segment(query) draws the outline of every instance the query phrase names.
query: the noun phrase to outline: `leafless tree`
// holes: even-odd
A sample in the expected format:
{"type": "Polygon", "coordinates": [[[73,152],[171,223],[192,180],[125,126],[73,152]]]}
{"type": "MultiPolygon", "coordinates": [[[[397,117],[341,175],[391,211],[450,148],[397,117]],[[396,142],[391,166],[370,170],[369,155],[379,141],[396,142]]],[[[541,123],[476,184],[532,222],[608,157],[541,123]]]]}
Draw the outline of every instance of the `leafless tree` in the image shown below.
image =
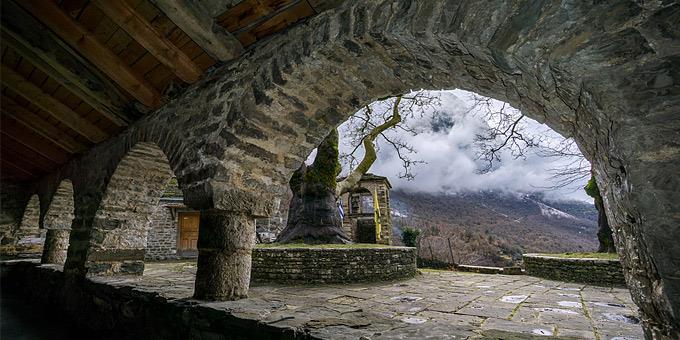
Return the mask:
{"type": "Polygon", "coordinates": [[[416,135],[424,131],[410,124],[416,119],[428,115],[435,116],[442,113],[436,109],[440,104],[440,98],[439,93],[421,90],[389,98],[367,105],[350,118],[345,126],[345,143],[351,147],[351,151],[340,155],[341,162],[349,168],[349,174],[338,185],[338,196],[351,190],[358,182],[363,174],[368,171],[377,158],[377,154],[382,146],[392,147],[402,162],[403,170],[399,176],[410,180],[414,179],[413,167],[424,162],[411,157],[417,152],[412,146],[405,142],[398,132],[416,135]]]}

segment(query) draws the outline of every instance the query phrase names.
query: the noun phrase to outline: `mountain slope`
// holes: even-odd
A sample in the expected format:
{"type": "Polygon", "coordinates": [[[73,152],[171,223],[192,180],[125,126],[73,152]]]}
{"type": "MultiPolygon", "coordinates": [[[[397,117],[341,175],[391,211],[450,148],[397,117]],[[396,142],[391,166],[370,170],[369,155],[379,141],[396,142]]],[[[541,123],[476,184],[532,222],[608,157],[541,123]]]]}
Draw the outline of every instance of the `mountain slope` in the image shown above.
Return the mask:
{"type": "Polygon", "coordinates": [[[593,205],[578,201],[566,202],[551,202],[538,195],[510,194],[495,192],[488,192],[453,194],[435,194],[413,193],[395,190],[391,194],[391,204],[396,236],[401,233],[400,229],[407,224],[422,229],[421,256],[430,257],[430,253],[441,260],[450,260],[452,252],[457,263],[465,264],[494,265],[508,265],[516,263],[524,252],[545,252],[590,251],[597,249],[597,212],[593,205]],[[450,251],[446,239],[450,239],[452,246],[450,251]]]}

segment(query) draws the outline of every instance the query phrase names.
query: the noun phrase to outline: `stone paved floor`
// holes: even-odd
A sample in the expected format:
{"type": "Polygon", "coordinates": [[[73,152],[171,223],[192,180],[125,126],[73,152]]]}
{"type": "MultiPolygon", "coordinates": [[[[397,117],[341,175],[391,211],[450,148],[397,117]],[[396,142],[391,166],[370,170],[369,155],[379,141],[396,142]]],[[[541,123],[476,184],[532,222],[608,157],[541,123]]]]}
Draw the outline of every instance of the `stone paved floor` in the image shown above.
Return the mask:
{"type": "MultiPolygon", "coordinates": [[[[305,329],[312,336],[331,339],[454,339],[477,338],[512,339],[542,338],[546,336],[583,339],[644,339],[635,308],[627,289],[591,286],[553,281],[525,276],[492,275],[425,270],[422,275],[410,280],[386,283],[344,285],[302,286],[260,285],[251,287],[249,299],[230,302],[206,303],[202,305],[230,312],[239,317],[258,320],[275,326],[305,329]]],[[[186,262],[169,263],[148,263],[143,278],[100,278],[95,280],[119,286],[134,286],[137,290],[157,292],[169,299],[186,299],[192,295],[196,263],[186,262]]]]}

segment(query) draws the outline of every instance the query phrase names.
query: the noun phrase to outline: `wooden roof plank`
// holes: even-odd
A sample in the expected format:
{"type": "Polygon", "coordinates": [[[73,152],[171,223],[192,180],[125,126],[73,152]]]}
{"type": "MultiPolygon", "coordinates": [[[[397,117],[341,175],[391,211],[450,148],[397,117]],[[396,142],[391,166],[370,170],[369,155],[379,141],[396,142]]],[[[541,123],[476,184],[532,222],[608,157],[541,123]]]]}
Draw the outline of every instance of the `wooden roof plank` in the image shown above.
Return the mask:
{"type": "Polygon", "coordinates": [[[3,115],[0,121],[3,127],[2,134],[6,135],[21,144],[40,154],[53,162],[59,164],[65,163],[68,159],[65,150],[48,142],[47,143],[31,131],[18,124],[17,122],[4,115],[3,115]]]}
{"type": "Polygon", "coordinates": [[[189,2],[182,0],[152,0],[155,5],[173,22],[183,31],[207,53],[214,58],[221,61],[225,61],[233,59],[239,56],[243,53],[243,47],[240,43],[233,35],[223,28],[215,23],[213,18],[201,7],[199,2],[189,2]]]}
{"type": "Polygon", "coordinates": [[[37,153],[31,149],[5,135],[0,133],[0,155],[3,159],[7,155],[21,156],[16,158],[21,158],[26,163],[28,163],[43,171],[48,172],[55,168],[58,164],[47,158],[37,153]]]}
{"type": "Polygon", "coordinates": [[[2,64],[2,83],[40,108],[50,114],[56,119],[63,123],[67,126],[95,143],[101,142],[109,136],[98,127],[86,121],[66,105],[54,98],[13,70],[2,64]]]}
{"type": "Polygon", "coordinates": [[[1,159],[3,168],[8,167],[14,170],[15,171],[25,175],[20,178],[28,178],[35,177],[36,175],[35,171],[25,169],[25,166],[20,166],[6,159],[1,159]]]}
{"type": "Polygon", "coordinates": [[[130,94],[146,106],[154,108],[161,104],[161,93],[139,75],[135,73],[88,31],[64,12],[53,1],[26,0],[19,3],[22,7],[32,14],[81,54],[117,83],[130,94]]]}
{"type": "Polygon", "coordinates": [[[2,103],[2,111],[9,116],[35,132],[50,140],[71,153],[76,153],[85,149],[84,145],[78,142],[52,125],[43,120],[42,118],[21,106],[9,97],[4,95],[1,97],[2,103]]]}
{"type": "Polygon", "coordinates": [[[133,120],[127,113],[130,109],[129,100],[103,75],[91,67],[83,60],[68,46],[62,42],[44,26],[11,1],[2,1],[3,9],[2,32],[2,40],[50,77],[86,102],[118,126],[125,126],[133,120]]]}
{"type": "Polygon", "coordinates": [[[188,83],[192,83],[198,80],[203,72],[176,46],[170,42],[153,28],[150,23],[138,14],[124,1],[95,0],[95,4],[110,18],[125,31],[136,41],[143,46],[162,63],[165,65],[182,80],[188,83]]]}

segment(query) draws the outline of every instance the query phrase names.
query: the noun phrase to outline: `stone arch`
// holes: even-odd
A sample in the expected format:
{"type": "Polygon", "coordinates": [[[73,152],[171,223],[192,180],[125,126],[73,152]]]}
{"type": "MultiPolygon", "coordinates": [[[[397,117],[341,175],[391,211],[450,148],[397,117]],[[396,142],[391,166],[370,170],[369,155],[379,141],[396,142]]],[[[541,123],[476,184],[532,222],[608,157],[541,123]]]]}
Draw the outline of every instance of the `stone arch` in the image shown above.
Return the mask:
{"type": "Polygon", "coordinates": [[[68,179],[64,179],[60,183],[53,195],[43,219],[43,227],[47,230],[41,263],[46,264],[57,264],[61,265],[65,264],[72,222],[74,218],[74,194],[72,182],[68,179]]]}
{"type": "Polygon", "coordinates": [[[148,142],[139,142],[130,149],[117,166],[107,185],[105,192],[95,214],[89,234],[89,244],[85,265],[88,275],[134,274],[141,275],[144,268],[144,255],[150,215],[157,204],[165,187],[173,174],[166,155],[156,144],[148,142]]]}
{"type": "MultiPolygon", "coordinates": [[[[615,232],[632,297],[640,307],[648,336],[677,336],[680,329],[680,259],[680,247],[675,240],[680,236],[679,199],[680,181],[675,173],[680,161],[676,132],[680,129],[674,108],[680,106],[678,51],[664,32],[674,19],[666,5],[629,2],[591,2],[525,1],[488,3],[451,1],[379,1],[357,0],[321,14],[258,47],[233,75],[222,76],[222,84],[248,82],[250,93],[242,97],[243,87],[222,97],[223,116],[230,125],[218,132],[233,155],[246,155],[226,181],[236,183],[248,176],[253,179],[241,192],[265,188],[270,181],[283,187],[287,179],[328,131],[361,106],[387,96],[408,92],[409,88],[446,89],[460,88],[510,103],[530,117],[545,123],[562,135],[573,137],[594,167],[599,187],[603,188],[607,214],[615,232]],[[258,169],[258,178],[245,169],[258,169]],[[273,167],[267,163],[279,164],[272,171],[259,170],[273,167]],[[603,13],[620,13],[612,17],[603,13]]],[[[229,198],[216,202],[221,208],[234,206],[232,191],[215,186],[213,196],[229,198]]],[[[257,206],[257,198],[237,202],[257,206]]],[[[210,146],[224,154],[219,144],[210,146]]]]}
{"type": "Polygon", "coordinates": [[[40,200],[39,195],[35,194],[31,196],[24,209],[21,220],[15,233],[16,247],[16,253],[24,255],[36,255],[41,253],[43,249],[44,239],[45,234],[43,229],[40,228],[40,200]]]}

